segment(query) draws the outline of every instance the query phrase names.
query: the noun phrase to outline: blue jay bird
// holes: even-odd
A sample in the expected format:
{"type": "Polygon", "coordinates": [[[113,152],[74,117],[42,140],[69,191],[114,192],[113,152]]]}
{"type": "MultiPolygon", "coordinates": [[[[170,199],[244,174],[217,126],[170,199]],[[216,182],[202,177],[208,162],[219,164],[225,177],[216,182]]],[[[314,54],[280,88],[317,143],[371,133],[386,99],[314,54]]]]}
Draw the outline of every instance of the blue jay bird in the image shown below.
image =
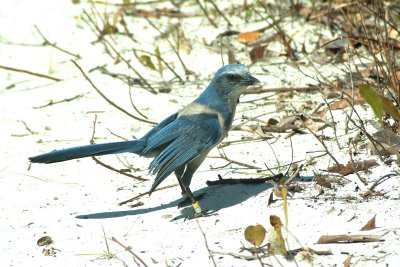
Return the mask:
{"type": "Polygon", "coordinates": [[[226,136],[231,127],[239,97],[249,85],[254,85],[261,82],[250,74],[246,66],[239,64],[230,64],[219,69],[203,93],[199,95],[197,99],[176,113],[166,118],[141,138],[137,140],[88,145],[75,147],[55,151],[28,158],[32,163],[52,163],[87,157],[121,153],[133,153],[145,157],[154,158],[149,167],[149,172],[157,176],[150,190],[150,195],[164,179],[174,172],[182,190],[182,195],[189,198],[195,211],[194,217],[205,215],[198,202],[194,197],[189,187],[193,175],[202,163],[211,149],[220,143],[226,136]]]}

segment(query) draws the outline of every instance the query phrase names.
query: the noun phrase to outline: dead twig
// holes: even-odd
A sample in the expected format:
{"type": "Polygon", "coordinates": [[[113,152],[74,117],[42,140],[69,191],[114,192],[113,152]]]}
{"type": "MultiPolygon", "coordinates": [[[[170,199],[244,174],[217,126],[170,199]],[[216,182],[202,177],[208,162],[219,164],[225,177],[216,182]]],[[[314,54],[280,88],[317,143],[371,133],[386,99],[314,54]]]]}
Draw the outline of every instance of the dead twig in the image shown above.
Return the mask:
{"type": "Polygon", "coordinates": [[[209,14],[206,8],[201,4],[200,0],[196,0],[197,3],[203,12],[207,19],[211,24],[213,27],[217,29],[218,28],[217,24],[213,21],[209,15],[209,14]]]}
{"type": "Polygon", "coordinates": [[[30,75],[39,77],[49,79],[55,81],[63,81],[62,79],[47,75],[34,72],[29,71],[27,70],[19,69],[11,67],[7,67],[7,66],[0,65],[0,69],[4,69],[10,71],[18,72],[28,74],[30,75]]]}
{"type": "Polygon", "coordinates": [[[76,61],[72,60],[71,60],[73,63],[80,71],[85,78],[91,85],[108,103],[122,112],[127,115],[139,121],[148,123],[153,125],[156,124],[155,122],[145,119],[138,117],[130,113],[116,104],[112,101],[97,88],[96,86],[86,74],[76,61]]]}
{"type": "Polygon", "coordinates": [[[256,166],[244,163],[234,160],[228,158],[225,154],[221,148],[218,149],[220,156],[218,157],[209,157],[212,158],[219,158],[223,159],[227,161],[231,164],[237,164],[237,165],[252,169],[261,169],[261,168],[256,166]]]}
{"type": "Polygon", "coordinates": [[[119,60],[121,59],[127,65],[129,69],[131,69],[146,86],[152,93],[157,94],[157,92],[150,84],[140,73],[140,72],[135,69],[131,64],[129,60],[125,59],[119,52],[103,35],[104,35],[91,16],[84,10],[83,12],[88,19],[90,23],[87,25],[94,26],[97,31],[97,33],[94,32],[96,31],[93,31],[106,48],[108,52],[109,48],[116,54],[116,58],[119,60]]]}
{"type": "Polygon", "coordinates": [[[92,158],[97,164],[101,165],[101,166],[118,173],[125,176],[138,180],[142,181],[146,181],[150,179],[143,178],[139,176],[135,176],[127,173],[126,172],[125,170],[119,170],[111,166],[104,163],[95,157],[92,157],[92,158]]]}
{"type": "Polygon", "coordinates": [[[259,178],[239,179],[223,179],[219,174],[218,177],[219,179],[215,181],[208,181],[206,182],[207,186],[222,185],[226,185],[226,184],[230,185],[239,184],[263,184],[269,181],[274,181],[279,182],[283,175],[282,173],[279,174],[263,178],[259,178]]]}
{"type": "Polygon", "coordinates": [[[133,256],[133,258],[138,260],[144,265],[142,266],[148,267],[148,266],[137,254],[133,252],[131,248],[124,245],[114,237],[113,237],[110,239],[119,245],[123,248],[129,253],[133,256]]]}
{"type": "Polygon", "coordinates": [[[41,106],[32,107],[35,109],[38,109],[43,108],[54,105],[66,102],[69,102],[82,97],[84,96],[83,94],[79,94],[79,95],[74,96],[70,98],[68,98],[61,100],[57,101],[49,100],[50,101],[46,104],[41,106]]]}
{"type": "Polygon", "coordinates": [[[78,54],[76,54],[68,51],[62,48],[61,48],[54,43],[50,42],[43,34],[40,30],[37,25],[34,25],[34,27],[42,38],[43,40],[43,44],[44,46],[48,45],[55,48],[56,49],[62,52],[72,56],[78,59],[79,59],[82,57],[78,54]]]}
{"type": "MultiPolygon", "coordinates": [[[[151,191],[146,191],[148,192],[141,193],[138,195],[127,200],[123,201],[117,204],[120,206],[133,201],[142,197],[149,194],[150,192],[151,191]]],[[[160,187],[156,188],[153,192],[159,191],[170,188],[178,186],[178,184],[167,185],[169,186],[160,187]]]]}
{"type": "MultiPolygon", "coordinates": [[[[123,170],[119,170],[106,164],[102,162],[98,159],[96,157],[92,157],[93,160],[98,164],[104,167],[113,171],[131,178],[143,181],[149,180],[141,177],[131,175],[127,173],[123,170]]],[[[94,141],[96,126],[97,119],[97,115],[95,113],[95,118],[93,122],[93,128],[92,135],[90,140],[90,144],[94,144],[95,143],[94,141]]]]}
{"type": "Polygon", "coordinates": [[[386,175],[385,175],[376,180],[370,187],[368,190],[369,191],[374,191],[376,187],[392,177],[396,175],[397,175],[399,174],[391,173],[386,175]]]}
{"type": "Polygon", "coordinates": [[[337,165],[341,164],[336,160],[336,159],[330,152],[324,142],[324,141],[319,138],[318,137],[306,124],[303,124],[309,131],[321,144],[324,148],[327,153],[336,164],[337,165]]]}
{"type": "Polygon", "coordinates": [[[217,265],[215,261],[214,257],[211,250],[210,249],[208,245],[207,239],[205,234],[204,231],[203,231],[198,219],[196,217],[196,221],[200,231],[203,236],[206,248],[212,261],[214,266],[217,267],[217,265]]]}
{"type": "Polygon", "coordinates": [[[304,92],[313,91],[317,91],[321,90],[319,87],[315,86],[309,86],[307,87],[292,87],[264,88],[257,88],[249,90],[247,90],[243,93],[244,95],[251,94],[271,93],[272,92],[290,92],[297,91],[304,92]]]}
{"type": "Polygon", "coordinates": [[[24,126],[27,131],[32,135],[38,134],[38,132],[36,132],[30,129],[25,121],[21,120],[19,120],[24,126]]]}
{"type": "MultiPolygon", "coordinates": [[[[174,52],[182,66],[185,71],[186,74],[190,74],[194,73],[194,72],[188,69],[181,56],[180,55],[179,49],[180,43],[180,39],[179,41],[180,36],[179,27],[177,30],[177,36],[176,45],[177,47],[174,46],[168,38],[165,39],[168,43],[172,50],[174,52]]],[[[160,30],[151,20],[147,19],[146,19],[149,24],[162,35],[163,34],[160,30]]]]}

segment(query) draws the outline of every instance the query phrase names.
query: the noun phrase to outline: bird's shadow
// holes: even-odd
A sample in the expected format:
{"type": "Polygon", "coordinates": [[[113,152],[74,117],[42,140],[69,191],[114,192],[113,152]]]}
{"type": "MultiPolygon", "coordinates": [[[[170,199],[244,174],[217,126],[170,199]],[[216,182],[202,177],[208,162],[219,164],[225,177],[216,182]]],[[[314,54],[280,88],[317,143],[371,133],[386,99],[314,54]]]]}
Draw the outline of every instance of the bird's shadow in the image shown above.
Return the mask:
{"type": "MultiPolygon", "coordinates": [[[[201,206],[204,211],[215,211],[230,207],[241,203],[252,197],[256,196],[261,193],[272,187],[272,184],[263,183],[259,184],[237,184],[231,185],[225,184],[221,185],[209,186],[200,189],[194,192],[194,196],[203,195],[204,197],[200,201],[201,206]]],[[[81,215],[75,217],[79,219],[103,219],[127,216],[132,216],[150,213],[156,211],[178,206],[183,199],[180,198],[167,204],[162,204],[155,207],[130,210],[103,212],[81,215]]],[[[189,207],[185,207],[180,210],[180,214],[172,220],[184,219],[188,218],[194,211],[190,205],[189,207]]],[[[305,182],[310,182],[314,178],[310,176],[301,176],[298,180],[305,182]]]]}
{"type": "MultiPolygon", "coordinates": [[[[203,195],[203,197],[200,201],[201,206],[204,211],[215,211],[230,207],[241,203],[248,199],[257,195],[272,187],[270,184],[264,184],[257,184],[247,185],[241,184],[208,186],[194,192],[194,195],[203,195]]],[[[113,218],[127,216],[132,216],[150,213],[156,211],[178,206],[182,200],[181,198],[166,204],[162,204],[158,206],[149,208],[140,208],[132,210],[125,210],[106,212],[100,212],[75,216],[79,219],[100,219],[113,218]]],[[[180,210],[181,214],[173,219],[173,220],[183,219],[193,214],[193,209],[190,205],[189,207],[185,207],[180,210]]]]}

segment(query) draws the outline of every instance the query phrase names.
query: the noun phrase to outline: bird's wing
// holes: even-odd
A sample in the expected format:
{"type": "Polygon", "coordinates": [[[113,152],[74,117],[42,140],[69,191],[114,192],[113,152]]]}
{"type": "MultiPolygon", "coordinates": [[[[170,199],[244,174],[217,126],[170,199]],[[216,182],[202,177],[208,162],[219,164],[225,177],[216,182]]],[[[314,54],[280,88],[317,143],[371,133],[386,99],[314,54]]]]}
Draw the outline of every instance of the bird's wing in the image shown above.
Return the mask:
{"type": "Polygon", "coordinates": [[[149,151],[161,146],[165,146],[162,151],[151,163],[149,169],[152,174],[157,174],[156,178],[152,187],[152,191],[168,176],[179,167],[185,165],[204,152],[209,150],[216,145],[221,135],[221,127],[217,114],[211,114],[204,113],[179,117],[174,121],[167,125],[149,138],[144,151],[149,151]]]}
{"type": "Polygon", "coordinates": [[[178,114],[179,113],[174,113],[159,123],[142,137],[141,139],[146,140],[155,134],[166,126],[172,122],[177,118],[178,114]]]}

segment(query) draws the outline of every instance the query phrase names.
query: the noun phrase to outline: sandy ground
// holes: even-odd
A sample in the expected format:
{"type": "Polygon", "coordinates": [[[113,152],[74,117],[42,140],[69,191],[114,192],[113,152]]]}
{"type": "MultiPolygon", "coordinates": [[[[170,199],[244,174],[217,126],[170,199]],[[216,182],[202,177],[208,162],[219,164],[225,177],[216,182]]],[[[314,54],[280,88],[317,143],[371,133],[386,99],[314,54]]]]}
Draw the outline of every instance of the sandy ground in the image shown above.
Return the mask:
{"type": "MultiPolygon", "coordinates": [[[[120,202],[145,192],[151,187],[152,179],[146,169],[150,161],[133,155],[102,157],[102,161],[117,168],[125,168],[120,162],[128,162],[135,168],[133,173],[149,180],[141,183],[100,166],[89,158],[50,165],[30,165],[27,157],[58,148],[88,144],[93,134],[93,122],[97,116],[95,142],[102,142],[121,140],[116,135],[126,138],[141,137],[152,125],[136,121],[112,107],[87,83],[78,70],[69,60],[74,58],[49,46],[40,46],[43,40],[34,28],[36,24],[46,37],[67,50],[80,55],[82,59],[76,60],[86,72],[103,64],[112,71],[133,76],[123,63],[115,64],[105,53],[102,44],[90,44],[97,39],[81,18],[83,8],[90,10],[86,4],[74,5],[67,1],[25,1],[3,2],[0,14],[0,65],[43,73],[64,80],[58,82],[21,73],[0,70],[0,123],[1,127],[0,192],[1,225],[0,266],[137,266],[132,256],[109,238],[114,237],[138,255],[149,266],[214,266],[207,248],[215,252],[249,254],[240,250],[243,245],[250,247],[243,234],[245,227],[259,223],[269,228],[269,215],[276,215],[284,219],[282,200],[267,205],[273,187],[268,184],[252,185],[206,186],[205,181],[218,179],[218,174],[226,178],[255,178],[260,176],[256,171],[214,158],[220,154],[215,148],[194,177],[191,187],[195,194],[207,193],[201,204],[205,210],[218,210],[216,215],[196,220],[183,220],[191,211],[190,207],[178,209],[180,190],[177,186],[140,198],[143,205],[138,207],[118,206],[120,202]],[[37,241],[44,236],[50,236],[55,243],[45,246],[38,246],[37,241]],[[71,98],[75,100],[46,106],[51,101],[56,102],[71,98]]],[[[351,266],[396,266],[400,260],[399,227],[400,223],[399,194],[400,185],[398,177],[393,177],[378,187],[378,191],[385,192],[384,196],[364,199],[360,196],[377,179],[398,169],[395,163],[389,166],[379,161],[379,166],[359,174],[369,182],[364,186],[355,174],[348,175],[321,196],[319,188],[313,180],[313,171],[321,172],[334,163],[325,155],[306,166],[300,174],[302,191],[289,198],[289,226],[286,232],[288,248],[310,247],[316,250],[332,250],[331,256],[320,256],[301,253],[291,262],[278,255],[263,259],[263,263],[280,266],[340,266],[351,255],[351,266]],[[333,234],[361,234],[382,235],[381,242],[320,245],[316,243],[321,235],[333,234]],[[377,229],[360,232],[361,227],[376,214],[377,229]]],[[[184,85],[176,82],[161,84],[159,75],[139,64],[135,66],[160,88],[164,86],[173,90],[167,94],[153,94],[134,84],[133,98],[136,105],[153,121],[159,121],[188,103],[203,90],[221,63],[218,49],[203,46],[201,41],[212,42],[221,31],[208,26],[204,18],[197,18],[184,22],[188,37],[193,44],[191,53],[182,55],[187,67],[197,74],[186,77],[177,59],[162,39],[155,42],[165,51],[165,56],[187,80],[184,85]]],[[[251,142],[227,146],[224,150],[228,158],[259,167],[266,173],[265,164],[272,168],[290,163],[293,149],[293,161],[300,161],[323,153],[323,148],[311,134],[296,135],[290,140],[285,138],[286,134],[273,134],[271,146],[264,142],[251,142]]],[[[313,81],[276,57],[253,65],[249,70],[269,88],[304,86],[313,81]]],[[[99,88],[119,105],[132,112],[128,92],[128,85],[94,70],[89,75],[99,88]]],[[[355,127],[348,133],[344,133],[345,111],[334,111],[341,150],[334,142],[327,142],[330,150],[341,163],[348,163],[348,139],[357,135],[355,127]]],[[[245,103],[239,105],[235,124],[243,122],[240,117],[264,114],[260,119],[279,118],[282,114],[274,113],[277,99],[273,97],[257,104],[245,103]]],[[[140,50],[153,46],[158,32],[142,26],[147,23],[140,19],[130,19],[140,50]]],[[[259,260],[249,261],[217,253],[212,255],[217,266],[260,266],[259,260]]],[[[323,103],[320,94],[295,95],[290,104],[299,107],[308,100],[323,103]]],[[[365,105],[356,109],[366,121],[370,132],[377,130],[367,122],[374,120],[372,113],[365,105]]],[[[296,25],[289,30],[300,32],[297,38],[310,38],[308,34],[314,30],[312,26],[296,25]]],[[[366,147],[357,154],[355,159],[377,159],[366,147]]],[[[232,141],[255,134],[233,131],[227,139],[232,141]]],[[[236,56],[246,64],[250,63],[243,45],[236,56]]],[[[320,70],[334,77],[337,69],[322,65],[320,70]]],[[[266,95],[246,95],[241,101],[246,102],[266,95]]],[[[333,137],[333,129],[329,127],[318,133],[333,137]]],[[[176,184],[175,178],[169,177],[161,186],[176,184]]],[[[168,81],[174,76],[166,71],[164,80],[168,81]]],[[[237,25],[243,32],[253,26],[237,25]]],[[[118,38],[120,47],[124,47],[123,38],[118,38]]]]}

